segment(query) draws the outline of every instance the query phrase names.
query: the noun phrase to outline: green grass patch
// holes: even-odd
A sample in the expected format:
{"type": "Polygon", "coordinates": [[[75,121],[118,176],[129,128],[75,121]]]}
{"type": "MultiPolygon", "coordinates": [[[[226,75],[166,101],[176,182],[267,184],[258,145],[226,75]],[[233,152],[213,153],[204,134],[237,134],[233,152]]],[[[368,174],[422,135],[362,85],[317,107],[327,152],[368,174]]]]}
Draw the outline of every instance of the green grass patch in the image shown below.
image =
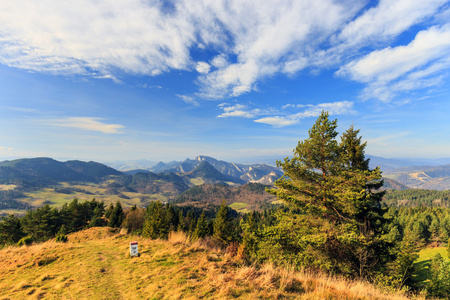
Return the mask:
{"type": "Polygon", "coordinates": [[[16,188],[18,186],[11,184],[0,184],[0,190],[12,190],[16,188]]]}
{"type": "Polygon", "coordinates": [[[235,202],[231,204],[230,203],[229,207],[237,211],[242,213],[246,213],[250,211],[248,208],[249,205],[246,203],[239,202],[235,202]]]}
{"type": "MultiPolygon", "coordinates": [[[[95,198],[98,201],[104,201],[107,206],[111,203],[115,203],[119,200],[124,208],[131,207],[135,205],[139,207],[148,205],[150,201],[158,201],[165,202],[169,200],[166,196],[159,194],[144,194],[133,192],[126,192],[122,193],[129,199],[120,198],[118,195],[108,194],[107,189],[103,188],[96,184],[91,183],[83,184],[73,184],[66,182],[59,182],[60,187],[79,189],[69,194],[59,193],[53,188],[46,188],[27,193],[24,194],[28,197],[19,199],[21,201],[30,204],[35,207],[39,207],[49,203],[50,206],[60,208],[66,203],[70,203],[76,197],[80,202],[89,201],[95,198]]],[[[0,213],[12,213],[10,210],[0,210],[0,213]]],[[[14,214],[20,211],[13,210],[14,214]]],[[[20,212],[23,213],[26,211],[20,212]]]]}
{"type": "Polygon", "coordinates": [[[190,179],[191,183],[195,185],[202,185],[204,182],[204,180],[200,178],[194,178],[190,179]]]}
{"type": "Polygon", "coordinates": [[[15,214],[16,216],[19,215],[24,215],[26,212],[26,210],[14,209],[3,209],[1,210],[0,211],[0,216],[8,214],[15,214]]]}
{"type": "Polygon", "coordinates": [[[448,252],[446,247],[436,247],[432,248],[428,248],[422,249],[419,253],[419,258],[415,261],[414,265],[418,270],[413,279],[417,282],[422,282],[426,284],[430,279],[430,267],[432,258],[437,254],[439,254],[445,259],[449,259],[448,252]]]}
{"type": "Polygon", "coordinates": [[[422,249],[419,253],[419,257],[417,261],[418,262],[427,260],[431,260],[433,256],[434,256],[439,253],[445,260],[445,258],[447,259],[449,258],[447,248],[445,247],[436,247],[432,248],[428,248],[422,249]]]}
{"type": "Polygon", "coordinates": [[[271,204],[283,204],[283,200],[274,200],[276,201],[272,201],[271,204]]]}

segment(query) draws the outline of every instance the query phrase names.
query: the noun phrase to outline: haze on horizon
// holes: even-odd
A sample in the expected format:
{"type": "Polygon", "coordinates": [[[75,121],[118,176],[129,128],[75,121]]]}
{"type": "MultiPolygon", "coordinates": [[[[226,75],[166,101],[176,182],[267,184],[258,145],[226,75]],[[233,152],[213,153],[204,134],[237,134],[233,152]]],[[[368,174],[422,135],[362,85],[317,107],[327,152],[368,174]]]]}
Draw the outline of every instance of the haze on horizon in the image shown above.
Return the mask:
{"type": "Polygon", "coordinates": [[[322,110],[327,110],[339,123],[338,131],[343,133],[351,124],[360,129],[364,140],[368,141],[367,154],[390,158],[450,158],[450,127],[447,120],[450,109],[450,1],[387,0],[383,1],[333,0],[303,1],[154,1],[126,0],[118,2],[86,0],[50,1],[5,0],[0,2],[0,127],[0,159],[23,157],[45,157],[103,161],[146,159],[152,161],[182,160],[202,155],[229,161],[243,161],[258,157],[283,157],[291,154],[298,141],[307,137],[308,131],[322,110]]]}

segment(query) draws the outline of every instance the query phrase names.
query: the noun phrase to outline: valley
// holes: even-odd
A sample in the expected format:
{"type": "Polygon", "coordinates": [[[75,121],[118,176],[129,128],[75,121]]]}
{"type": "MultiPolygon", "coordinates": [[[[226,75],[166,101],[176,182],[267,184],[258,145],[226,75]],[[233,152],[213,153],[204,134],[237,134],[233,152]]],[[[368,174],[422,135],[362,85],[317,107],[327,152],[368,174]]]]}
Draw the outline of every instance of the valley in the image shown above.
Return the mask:
{"type": "MultiPolygon", "coordinates": [[[[69,161],[62,162],[49,158],[20,159],[0,162],[0,215],[15,213],[24,214],[26,210],[48,204],[53,207],[60,207],[76,198],[82,201],[95,199],[108,205],[119,201],[126,207],[145,207],[153,201],[169,202],[179,205],[191,205],[201,208],[220,205],[223,199],[232,208],[244,213],[249,211],[269,208],[278,203],[275,197],[265,192],[266,187],[270,187],[283,174],[280,168],[264,164],[241,164],[226,162],[206,156],[199,156],[195,158],[177,162],[144,164],[140,168],[136,162],[129,164],[121,162],[122,172],[98,162],[69,161]],[[131,167],[139,167],[136,169],[127,169],[131,167]]],[[[406,190],[410,188],[443,190],[450,189],[450,165],[422,167],[412,167],[392,168],[392,166],[407,164],[403,161],[375,158],[375,162],[379,162],[388,169],[383,174],[385,180],[383,189],[394,190],[406,190]]]]}
{"type": "Polygon", "coordinates": [[[237,207],[241,211],[258,210],[274,201],[274,197],[264,192],[266,185],[262,183],[272,184],[275,180],[281,176],[282,172],[277,168],[266,165],[252,165],[246,166],[229,163],[202,156],[194,160],[187,160],[176,167],[169,165],[169,170],[163,170],[161,162],[158,167],[160,172],[156,173],[146,169],[130,170],[126,172],[121,172],[100,163],[75,161],[60,162],[49,158],[24,159],[0,162],[0,214],[23,214],[27,209],[34,208],[47,204],[53,207],[60,207],[76,198],[82,201],[94,199],[104,201],[107,205],[119,201],[126,207],[145,207],[153,201],[184,203],[187,205],[193,204],[201,208],[209,200],[210,204],[219,205],[223,199],[227,197],[227,204],[240,203],[237,207]],[[205,195],[198,194],[198,186],[215,186],[224,193],[214,195],[215,199],[205,199],[205,195]],[[199,195],[196,199],[191,198],[193,194],[199,195]]]}

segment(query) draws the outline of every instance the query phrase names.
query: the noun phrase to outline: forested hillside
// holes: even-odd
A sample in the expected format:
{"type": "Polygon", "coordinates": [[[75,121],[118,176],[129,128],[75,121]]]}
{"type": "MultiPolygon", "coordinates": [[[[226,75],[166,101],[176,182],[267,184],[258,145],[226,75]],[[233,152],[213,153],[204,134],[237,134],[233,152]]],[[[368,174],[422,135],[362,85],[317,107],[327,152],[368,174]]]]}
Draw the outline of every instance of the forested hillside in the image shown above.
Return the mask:
{"type": "Polygon", "coordinates": [[[432,166],[412,167],[396,169],[384,172],[384,176],[388,178],[393,179],[399,182],[412,188],[419,189],[426,189],[445,190],[450,189],[450,165],[444,165],[442,166],[432,166]]]}
{"type": "Polygon", "coordinates": [[[273,202],[277,200],[275,197],[267,193],[265,189],[269,187],[258,183],[249,183],[241,186],[215,185],[205,184],[191,188],[178,196],[174,202],[175,204],[184,205],[192,205],[198,207],[207,207],[213,205],[220,205],[224,199],[228,205],[240,211],[246,212],[254,210],[260,210],[269,208],[273,206],[273,202]]]}
{"type": "Polygon", "coordinates": [[[434,207],[450,207],[450,190],[441,191],[433,190],[411,189],[406,190],[392,190],[387,192],[384,197],[384,203],[390,206],[407,207],[415,207],[419,206],[434,207]]]}

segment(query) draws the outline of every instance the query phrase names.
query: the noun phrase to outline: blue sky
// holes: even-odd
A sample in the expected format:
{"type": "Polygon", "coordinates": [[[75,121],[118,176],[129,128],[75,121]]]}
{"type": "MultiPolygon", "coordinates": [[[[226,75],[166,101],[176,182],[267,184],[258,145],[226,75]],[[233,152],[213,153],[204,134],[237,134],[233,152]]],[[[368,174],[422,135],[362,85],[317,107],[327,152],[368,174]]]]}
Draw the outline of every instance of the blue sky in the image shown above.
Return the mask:
{"type": "Polygon", "coordinates": [[[257,161],[259,157],[290,155],[299,140],[307,138],[308,131],[322,110],[328,110],[333,118],[338,118],[338,131],[343,132],[352,124],[360,129],[364,140],[368,140],[367,154],[391,158],[435,158],[450,157],[450,71],[450,1],[431,0],[343,1],[321,0],[265,1],[199,0],[165,1],[124,0],[120,1],[99,0],[55,1],[1,0],[0,5],[0,154],[0,159],[46,156],[55,158],[105,161],[142,159],[169,161],[204,155],[231,161],[257,161]]]}

